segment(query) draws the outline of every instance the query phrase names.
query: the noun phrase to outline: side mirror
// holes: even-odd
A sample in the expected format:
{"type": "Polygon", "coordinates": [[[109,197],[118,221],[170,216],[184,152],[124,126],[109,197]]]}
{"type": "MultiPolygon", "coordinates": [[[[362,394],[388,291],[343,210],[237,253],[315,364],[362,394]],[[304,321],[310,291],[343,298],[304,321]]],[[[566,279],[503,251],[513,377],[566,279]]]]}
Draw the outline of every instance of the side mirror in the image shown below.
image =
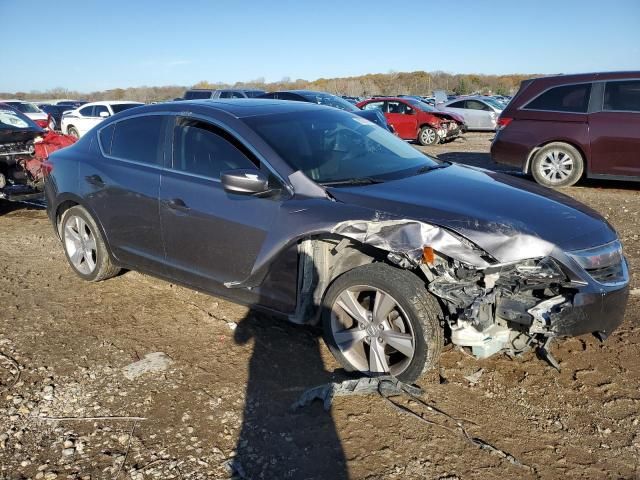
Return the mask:
{"type": "Polygon", "coordinates": [[[268,178],[264,173],[258,170],[250,169],[236,169],[221,172],[221,180],[223,187],[227,192],[239,194],[259,194],[269,191],[268,178]]]}
{"type": "Polygon", "coordinates": [[[106,118],[110,116],[110,114],[109,113],[105,111],[101,111],[99,114],[99,117],[104,118],[106,118]]]}

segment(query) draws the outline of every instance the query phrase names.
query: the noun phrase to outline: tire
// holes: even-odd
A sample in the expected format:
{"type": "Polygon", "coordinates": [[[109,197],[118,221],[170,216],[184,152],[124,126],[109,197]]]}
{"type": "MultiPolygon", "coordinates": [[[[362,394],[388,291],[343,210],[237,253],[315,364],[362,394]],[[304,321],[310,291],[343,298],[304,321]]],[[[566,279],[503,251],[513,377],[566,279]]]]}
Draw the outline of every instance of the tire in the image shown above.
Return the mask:
{"type": "Polygon", "coordinates": [[[67,129],[67,134],[76,138],[79,138],[79,134],[76,128],[72,126],[69,126],[67,129]]]}
{"type": "Polygon", "coordinates": [[[584,161],[579,151],[574,147],[568,144],[559,142],[553,142],[545,146],[536,152],[530,166],[530,171],[536,182],[549,188],[565,187],[573,185],[581,179],[584,169],[584,161]]]}
{"type": "Polygon", "coordinates": [[[95,282],[112,277],[119,273],[120,268],[114,265],[102,235],[96,223],[89,213],[81,206],[74,206],[64,212],[60,221],[59,231],[66,257],[73,271],[84,280],[95,282]]]}
{"type": "Polygon", "coordinates": [[[429,126],[425,126],[420,129],[417,140],[423,146],[428,146],[438,144],[440,141],[440,137],[435,129],[429,126]]]}
{"type": "Polygon", "coordinates": [[[322,319],[325,342],[337,360],[347,371],[358,372],[371,376],[392,375],[404,382],[412,383],[437,364],[443,346],[442,310],[437,300],[428,291],[424,282],[414,273],[382,263],[374,263],[353,269],[339,276],[328,289],[324,298],[322,319]],[[352,309],[360,308],[360,318],[368,318],[368,323],[356,320],[345,308],[349,304],[352,309]],[[377,303],[382,310],[377,316],[375,312],[377,303]],[[375,324],[381,320],[383,327],[375,324]],[[350,303],[354,298],[358,305],[350,303]]]}

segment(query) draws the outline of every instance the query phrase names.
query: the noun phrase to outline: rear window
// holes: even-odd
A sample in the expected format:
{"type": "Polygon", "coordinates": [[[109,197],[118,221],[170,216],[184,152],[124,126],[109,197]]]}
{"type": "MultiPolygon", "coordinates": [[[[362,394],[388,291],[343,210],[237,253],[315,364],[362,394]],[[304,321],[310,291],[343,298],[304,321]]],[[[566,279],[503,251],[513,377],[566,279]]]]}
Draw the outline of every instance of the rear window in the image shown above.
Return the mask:
{"type": "Polygon", "coordinates": [[[591,88],[591,83],[585,84],[565,85],[552,88],[543,93],[528,103],[524,108],[528,110],[540,110],[579,113],[586,113],[588,109],[589,100],[591,88]]]}
{"type": "MultiPolygon", "coordinates": [[[[160,163],[158,153],[161,147],[163,117],[159,115],[148,115],[120,121],[115,124],[115,130],[112,137],[110,155],[119,158],[152,165],[160,163]]],[[[104,129],[105,135],[104,139],[106,142],[108,133],[104,129]]],[[[101,135],[101,143],[103,143],[103,138],[101,135]]]]}
{"type": "Polygon", "coordinates": [[[640,112],[640,80],[633,80],[631,81],[621,81],[607,82],[605,88],[603,110],[616,111],[629,111],[640,112]]]}
{"type": "Polygon", "coordinates": [[[210,91],[187,91],[184,96],[184,99],[187,100],[203,99],[207,99],[211,98],[212,92],[210,91]]]}
{"type": "MultiPolygon", "coordinates": [[[[133,103],[134,104],[128,103],[130,104],[111,104],[111,107],[114,113],[115,114],[128,109],[140,106],[143,104],[133,103]]],[[[97,116],[97,112],[95,115],[97,116]]]]}

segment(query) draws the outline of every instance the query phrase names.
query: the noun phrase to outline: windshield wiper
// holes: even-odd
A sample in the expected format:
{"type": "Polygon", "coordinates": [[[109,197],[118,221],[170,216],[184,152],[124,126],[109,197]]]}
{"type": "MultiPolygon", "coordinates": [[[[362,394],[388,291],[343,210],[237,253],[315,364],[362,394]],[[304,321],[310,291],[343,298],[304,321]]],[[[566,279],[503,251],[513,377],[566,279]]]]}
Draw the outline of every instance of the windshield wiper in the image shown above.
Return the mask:
{"type": "Polygon", "coordinates": [[[327,186],[350,185],[366,185],[383,183],[383,180],[376,179],[369,177],[357,177],[359,178],[354,178],[332,181],[323,182],[319,182],[320,185],[327,186]]]}
{"type": "Polygon", "coordinates": [[[445,161],[444,161],[442,163],[434,165],[426,165],[420,168],[416,171],[416,175],[417,175],[429,172],[435,170],[445,168],[451,165],[451,162],[445,161]]]}

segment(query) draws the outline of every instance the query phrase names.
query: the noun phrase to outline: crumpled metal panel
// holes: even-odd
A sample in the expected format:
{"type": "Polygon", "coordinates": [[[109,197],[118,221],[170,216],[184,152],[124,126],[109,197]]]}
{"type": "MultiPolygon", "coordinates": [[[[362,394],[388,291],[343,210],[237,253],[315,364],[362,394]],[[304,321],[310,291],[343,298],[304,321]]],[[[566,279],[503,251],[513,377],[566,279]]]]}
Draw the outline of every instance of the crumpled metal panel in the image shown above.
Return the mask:
{"type": "Polygon", "coordinates": [[[483,257],[483,252],[465,240],[440,227],[412,220],[383,220],[381,221],[348,221],[339,223],[332,229],[332,233],[344,236],[389,252],[402,253],[415,263],[419,263],[422,257],[423,247],[428,246],[450,257],[479,268],[489,267],[490,263],[483,257]]]}

